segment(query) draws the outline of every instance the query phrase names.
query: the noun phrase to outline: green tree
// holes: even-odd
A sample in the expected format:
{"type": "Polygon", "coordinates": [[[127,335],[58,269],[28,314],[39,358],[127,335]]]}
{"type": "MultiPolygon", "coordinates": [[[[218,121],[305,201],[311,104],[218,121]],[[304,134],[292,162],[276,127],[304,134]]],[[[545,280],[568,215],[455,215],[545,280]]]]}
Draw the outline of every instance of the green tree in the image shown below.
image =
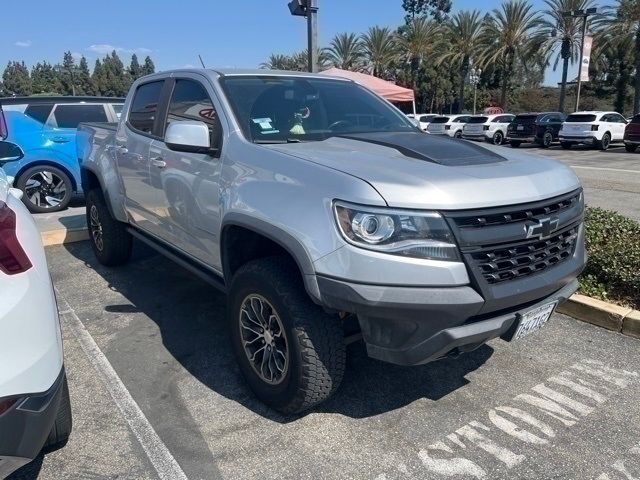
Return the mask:
{"type": "Polygon", "coordinates": [[[83,95],[94,95],[98,92],[95,92],[92,81],[91,80],[91,76],[86,58],[83,55],[80,60],[79,64],[76,70],[76,82],[78,89],[78,94],[83,95]]]}
{"type": "Polygon", "coordinates": [[[32,94],[61,94],[63,91],[63,87],[59,77],[59,75],[52,65],[45,61],[43,62],[39,62],[33,67],[31,72],[32,88],[32,94]]]}
{"type": "Polygon", "coordinates": [[[24,62],[10,61],[7,66],[3,74],[3,95],[19,95],[23,96],[32,94],[32,83],[29,71],[24,62]]]}
{"type": "Polygon", "coordinates": [[[410,82],[408,82],[415,90],[418,86],[418,82],[419,74],[424,62],[430,64],[435,63],[437,53],[441,44],[442,27],[435,21],[426,17],[418,17],[398,29],[398,42],[400,54],[400,59],[409,70],[410,82]]]}
{"type": "Polygon", "coordinates": [[[565,112],[566,85],[569,65],[579,62],[580,54],[582,24],[583,18],[567,16],[562,13],[579,9],[583,10],[594,7],[594,0],[544,0],[547,7],[538,26],[537,41],[547,57],[547,63],[553,59],[553,70],[555,72],[562,59],[562,78],[560,88],[559,111],[565,112]]]}
{"type": "Polygon", "coordinates": [[[134,53],[131,58],[131,62],[128,71],[133,81],[134,81],[142,76],[142,69],[138,61],[137,55],[134,53]]]}
{"type": "Polygon", "coordinates": [[[362,45],[358,36],[354,33],[340,33],[331,40],[329,47],[325,49],[326,55],[329,60],[335,67],[346,70],[352,70],[356,71],[362,68],[363,54],[362,45]]]}
{"type": "Polygon", "coordinates": [[[97,59],[94,66],[93,72],[91,76],[91,80],[93,91],[96,95],[104,95],[106,90],[106,85],[105,74],[102,63],[99,59],[97,59]]]}
{"type": "Polygon", "coordinates": [[[533,41],[535,31],[540,22],[540,17],[533,9],[531,4],[526,0],[506,0],[500,7],[493,10],[492,15],[487,15],[484,22],[482,36],[483,49],[482,56],[482,63],[498,65],[502,72],[500,101],[501,107],[507,109],[507,94],[517,61],[525,68],[535,52],[533,41]]]}
{"type": "Polygon", "coordinates": [[[449,45],[437,61],[440,66],[444,63],[459,69],[458,96],[458,112],[460,113],[464,108],[464,92],[465,82],[470,68],[470,64],[473,59],[480,56],[481,48],[481,38],[483,19],[479,11],[475,10],[471,11],[461,11],[454,15],[449,21],[445,23],[444,32],[445,41],[449,45]]]}
{"type": "Polygon", "coordinates": [[[292,57],[286,55],[280,54],[271,54],[268,59],[264,62],[260,64],[260,68],[272,70],[295,70],[294,65],[294,61],[292,57]]]}
{"type": "Polygon", "coordinates": [[[451,9],[451,0],[402,0],[402,7],[405,11],[407,13],[405,17],[406,23],[408,23],[418,17],[426,15],[431,15],[438,21],[442,20],[451,9]]]}
{"type": "Polygon", "coordinates": [[[145,59],[143,66],[141,68],[141,76],[148,75],[155,73],[155,67],[154,63],[149,56],[146,56],[145,59]]]}
{"type": "Polygon", "coordinates": [[[390,67],[396,59],[398,51],[395,35],[389,28],[385,27],[374,26],[369,28],[368,31],[361,36],[361,42],[363,54],[368,68],[374,76],[383,77],[388,76],[390,67]]]}
{"type": "Polygon", "coordinates": [[[131,78],[125,70],[124,66],[115,49],[111,54],[106,56],[103,60],[102,67],[103,89],[101,93],[107,96],[116,96],[118,97],[126,95],[131,84],[131,78]]]}
{"type": "Polygon", "coordinates": [[[633,62],[635,70],[634,85],[634,90],[633,113],[636,114],[640,113],[640,0],[617,0],[615,6],[609,8],[605,19],[601,24],[606,31],[605,40],[612,44],[625,45],[631,46],[631,50],[634,54],[633,62]]]}
{"type": "Polygon", "coordinates": [[[58,73],[62,86],[62,95],[76,95],[77,93],[76,89],[77,75],[75,61],[70,51],[64,52],[62,64],[59,64],[54,67],[58,73]]]}

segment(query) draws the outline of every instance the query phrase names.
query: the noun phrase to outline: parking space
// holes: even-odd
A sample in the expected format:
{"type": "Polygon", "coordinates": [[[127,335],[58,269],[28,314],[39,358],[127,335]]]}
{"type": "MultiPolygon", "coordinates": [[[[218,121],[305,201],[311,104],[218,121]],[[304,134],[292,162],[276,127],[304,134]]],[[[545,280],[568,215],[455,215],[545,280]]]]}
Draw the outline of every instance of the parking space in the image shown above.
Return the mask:
{"type": "Polygon", "coordinates": [[[224,322],[225,298],[165,258],[136,243],[133,261],[125,267],[110,269],[98,265],[87,242],[48,248],[49,265],[58,292],[75,425],[68,447],[48,454],[15,474],[11,479],[110,478],[371,478],[375,479],[440,478],[534,478],[627,479],[640,477],[640,341],[556,315],[545,329],[514,344],[496,340],[462,357],[409,369],[369,360],[361,343],[350,345],[345,382],[334,398],[308,414],[289,418],[275,413],[256,401],[242,380],[228,342],[224,322]]]}
{"type": "Polygon", "coordinates": [[[564,150],[559,145],[543,150],[535,146],[528,146],[522,145],[520,149],[527,149],[528,153],[547,156],[559,160],[573,168],[583,184],[585,191],[585,198],[588,205],[595,206],[616,211],[630,218],[640,221],[640,153],[628,154],[622,146],[615,146],[604,152],[587,147],[575,146],[569,150],[564,150]]]}

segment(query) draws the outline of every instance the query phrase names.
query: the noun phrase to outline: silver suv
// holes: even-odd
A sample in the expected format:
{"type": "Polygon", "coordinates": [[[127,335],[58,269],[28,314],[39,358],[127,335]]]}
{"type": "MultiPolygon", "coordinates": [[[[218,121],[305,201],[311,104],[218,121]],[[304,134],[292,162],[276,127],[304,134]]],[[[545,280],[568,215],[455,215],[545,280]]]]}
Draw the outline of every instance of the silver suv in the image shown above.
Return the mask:
{"type": "Polygon", "coordinates": [[[310,74],[264,71],[180,70],[144,77],[131,86],[119,124],[80,125],[78,141],[93,249],[100,262],[111,266],[128,261],[133,237],[147,243],[228,294],[228,327],[239,365],[254,393],[267,404],[285,413],[300,412],[328,398],[340,385],[345,366],[345,343],[361,334],[371,357],[402,365],[416,365],[469,351],[494,338],[515,339],[543,326],[557,305],[577,290],[576,278],[585,264],[582,189],[572,170],[554,161],[450,138],[424,135],[399,111],[360,85],[346,80],[310,74]]]}

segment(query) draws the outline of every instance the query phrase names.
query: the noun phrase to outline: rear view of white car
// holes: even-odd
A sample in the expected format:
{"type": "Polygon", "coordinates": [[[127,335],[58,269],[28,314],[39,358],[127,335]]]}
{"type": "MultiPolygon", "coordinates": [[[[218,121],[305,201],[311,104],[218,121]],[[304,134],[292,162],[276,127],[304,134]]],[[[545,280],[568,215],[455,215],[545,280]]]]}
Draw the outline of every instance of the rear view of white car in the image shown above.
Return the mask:
{"type": "Polygon", "coordinates": [[[417,115],[409,114],[408,117],[415,121],[416,125],[423,131],[427,131],[428,126],[432,120],[439,116],[436,114],[415,114],[417,115]]]}
{"type": "Polygon", "coordinates": [[[21,192],[11,188],[5,172],[0,168],[0,479],[4,477],[35,458],[42,449],[57,447],[66,443],[71,431],[71,413],[69,395],[63,363],[62,341],[56,301],[39,232],[31,215],[20,199],[21,192]]]}
{"type": "Polygon", "coordinates": [[[470,115],[452,115],[450,116],[437,116],[431,120],[426,131],[431,134],[445,134],[457,138],[462,138],[463,126],[468,122],[471,117],[470,115]]]}
{"type": "Polygon", "coordinates": [[[496,145],[502,145],[506,137],[508,125],[513,122],[515,116],[511,114],[495,114],[493,115],[480,115],[470,117],[468,122],[463,127],[462,134],[462,138],[472,140],[489,141],[496,145]]]}
{"type": "Polygon", "coordinates": [[[574,113],[568,116],[563,125],[559,133],[559,139],[563,148],[568,149],[573,145],[580,144],[593,146],[602,150],[607,150],[612,143],[622,143],[626,126],[628,122],[623,116],[616,112],[588,111],[574,113]]]}

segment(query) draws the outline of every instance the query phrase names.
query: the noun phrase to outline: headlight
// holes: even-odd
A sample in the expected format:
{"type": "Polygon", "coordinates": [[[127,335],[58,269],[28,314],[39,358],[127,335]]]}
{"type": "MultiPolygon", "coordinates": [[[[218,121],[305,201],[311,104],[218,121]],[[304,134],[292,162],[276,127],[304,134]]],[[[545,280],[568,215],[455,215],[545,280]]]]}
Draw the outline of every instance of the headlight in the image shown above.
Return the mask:
{"type": "Polygon", "coordinates": [[[334,205],[334,210],[339,230],[346,241],[356,246],[371,250],[410,257],[439,260],[456,261],[460,260],[457,247],[451,232],[442,216],[438,212],[408,211],[352,205],[337,201],[334,205]]]}

